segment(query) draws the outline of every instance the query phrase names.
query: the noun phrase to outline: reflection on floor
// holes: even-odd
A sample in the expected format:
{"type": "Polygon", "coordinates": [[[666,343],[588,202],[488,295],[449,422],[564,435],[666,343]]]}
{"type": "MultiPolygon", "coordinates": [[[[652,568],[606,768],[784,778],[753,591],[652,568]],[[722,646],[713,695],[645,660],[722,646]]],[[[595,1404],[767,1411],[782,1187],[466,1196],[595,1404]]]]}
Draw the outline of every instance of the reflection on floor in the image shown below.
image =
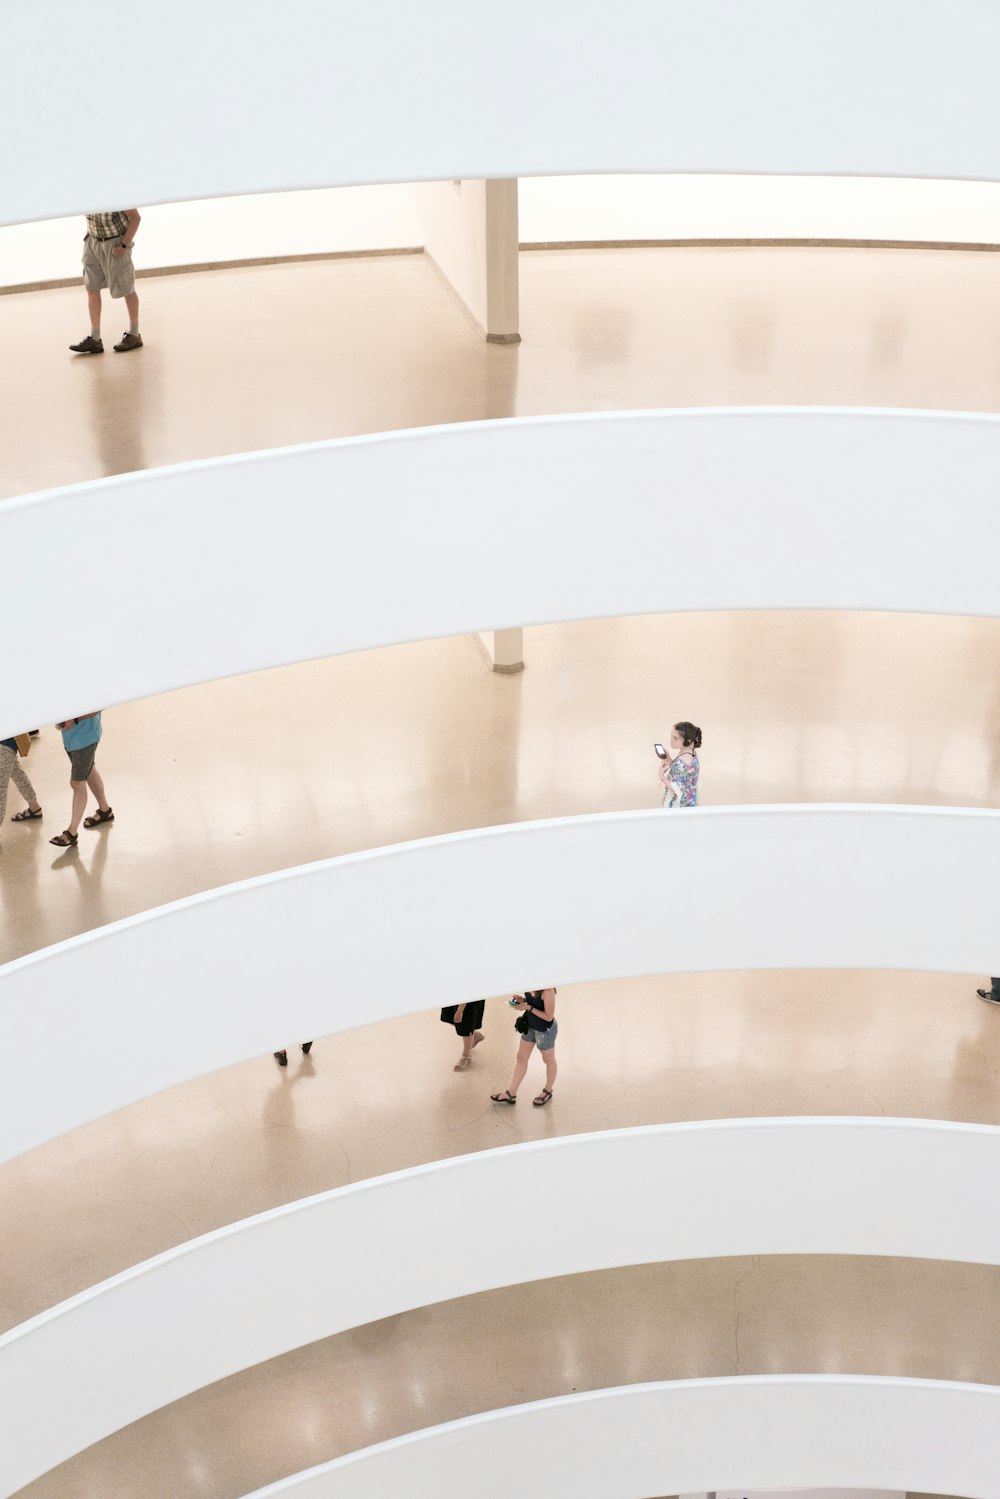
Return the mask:
{"type": "MultiPolygon", "coordinates": [[[[288,1201],[393,1170],[523,1140],[674,1120],[785,1115],[878,1115],[941,1118],[993,1124],[999,1121],[1000,1012],[978,1000],[969,978],[899,973],[793,972],[692,975],[561,989],[558,1097],[548,1109],[497,1110],[487,1096],[508,1082],[515,1041],[512,1017],[501,996],[489,1002],[484,1042],[466,1074],[451,1071],[461,1047],[434,1015],[413,1017],[319,1041],[305,1058],[290,1037],[274,1037],[290,1048],[287,1070],[266,1057],[162,1094],[68,1135],[0,1169],[0,1326],[9,1327],[111,1274],[193,1236],[288,1201]]],[[[533,1093],[542,1078],[538,1063],[525,1082],[533,1093]]],[[[44,1065],[44,1058],[23,1058],[24,1066],[44,1065]]]]}
{"type": "MultiPolygon", "coordinates": [[[[994,256],[982,253],[804,248],[731,248],[528,252],[521,256],[522,345],[486,346],[424,257],[368,259],[223,270],[145,280],[140,286],[145,347],[137,357],[73,358],[66,346],[86,330],[84,291],[67,289],[2,297],[5,335],[18,357],[0,366],[0,409],[4,414],[3,497],[109,474],[215,455],[408,426],[578,410],[707,405],[842,404],[1000,411],[1000,366],[985,330],[1000,321],[1000,289],[994,256]]],[[[119,308],[105,308],[106,332],[113,332],[119,308]]]]}
{"type": "MultiPolygon", "coordinates": [[[[44,824],[1,830],[2,960],[152,905],[234,879],[360,848],[486,823],[656,803],[651,743],[681,716],[702,723],[705,803],[830,800],[996,805],[1000,799],[1000,622],[863,615],[714,615],[571,625],[527,632],[524,677],[491,677],[470,640],[428,643],[214,684],[108,712],[101,762],[119,821],[58,858],[45,839],[65,824],[66,760],[47,728],[27,764],[47,807],[44,824]]],[[[64,346],[83,330],[83,293],[69,290],[2,299],[16,360],[0,369],[5,441],[0,496],[191,458],[404,426],[559,411],[712,404],[854,404],[1000,411],[1000,366],[981,330],[1000,314],[994,258],[969,253],[765,249],[546,253],[522,257],[523,345],[509,349],[483,345],[424,259],[359,261],[208,273],[144,282],[142,356],[74,361],[64,346]]],[[[559,1090],[550,1110],[497,1114],[485,1095],[508,1078],[511,1016],[496,999],[471,1072],[452,1074],[454,1042],[430,1016],[320,1042],[307,1060],[292,1047],[287,1073],[266,1058],[145,1102],[0,1170],[0,1325],[9,1326],[106,1275],[224,1222],[352,1179],[514,1140],[660,1120],[796,1113],[900,1114],[997,1122],[1000,1015],[975,999],[969,979],[919,974],[699,975],[562,992],[559,1090]]],[[[649,1267],[534,1286],[429,1308],[326,1341],[200,1393],[109,1440],[23,1492],[35,1499],[231,1496],[360,1444],[473,1410],[607,1383],[699,1374],[841,1370],[999,1380],[1000,1273],[986,1267],[794,1257],[649,1267]]],[[[496,1205],[503,1231],[531,1233],[510,1204],[496,1205]]],[[[471,1224],[465,1254],[497,1224],[471,1224]]]]}
{"type": "MultiPolygon", "coordinates": [[[[231,1499],[294,1471],[404,1432],[491,1408],[588,1389],[661,1379],[798,1372],[884,1374],[1000,1383],[1000,1270],[981,1266],[848,1257],[786,1256],[679,1262],[544,1281],[424,1308],[319,1342],[221,1382],[142,1420],[21,1491],[22,1499],[171,1499],[179,1495],[231,1499]]],[[[518,1220],[516,1204],[499,1204],[496,1221],[469,1225],[469,1240],[455,1252],[474,1255],[477,1236],[498,1231],[531,1235],[531,1224],[518,1220]]]]}
{"type": "MultiPolygon", "coordinates": [[[[118,820],[100,832],[81,832],[79,849],[58,856],[46,839],[64,826],[68,810],[67,762],[57,734],[46,728],[26,764],[45,808],[45,821],[2,828],[0,959],[6,960],[91,927],[212,886],[323,857],[464,828],[549,816],[652,806],[659,801],[653,745],[682,717],[703,726],[702,802],[853,801],[995,806],[1000,802],[1000,620],[869,614],[758,612],[622,619],[527,630],[527,671],[516,678],[492,675],[471,638],[417,644],[263,673],[167,695],[107,712],[99,761],[118,820]]],[[[21,805],[12,789],[9,812],[21,805]]]]}

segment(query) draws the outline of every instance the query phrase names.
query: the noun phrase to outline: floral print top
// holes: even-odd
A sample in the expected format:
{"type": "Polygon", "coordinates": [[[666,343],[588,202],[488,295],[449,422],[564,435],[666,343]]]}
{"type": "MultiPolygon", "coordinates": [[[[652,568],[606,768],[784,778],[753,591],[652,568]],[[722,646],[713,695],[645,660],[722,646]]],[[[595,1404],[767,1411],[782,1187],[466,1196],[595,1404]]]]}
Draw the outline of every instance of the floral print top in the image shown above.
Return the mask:
{"type": "Polygon", "coordinates": [[[697,794],[700,766],[697,754],[689,751],[683,751],[673,761],[668,773],[661,805],[668,807],[692,807],[697,805],[697,794]]]}

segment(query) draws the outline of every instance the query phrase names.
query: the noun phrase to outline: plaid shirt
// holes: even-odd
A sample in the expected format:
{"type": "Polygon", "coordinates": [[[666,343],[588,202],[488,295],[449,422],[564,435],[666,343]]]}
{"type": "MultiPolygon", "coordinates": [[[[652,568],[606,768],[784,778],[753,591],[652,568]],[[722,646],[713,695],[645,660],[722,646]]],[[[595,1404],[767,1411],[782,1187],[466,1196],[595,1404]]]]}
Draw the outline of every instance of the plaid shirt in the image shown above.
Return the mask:
{"type": "Polygon", "coordinates": [[[105,240],[122,236],[128,228],[129,220],[128,215],[123,211],[113,211],[100,213],[87,214],[88,234],[99,240],[105,240]]]}

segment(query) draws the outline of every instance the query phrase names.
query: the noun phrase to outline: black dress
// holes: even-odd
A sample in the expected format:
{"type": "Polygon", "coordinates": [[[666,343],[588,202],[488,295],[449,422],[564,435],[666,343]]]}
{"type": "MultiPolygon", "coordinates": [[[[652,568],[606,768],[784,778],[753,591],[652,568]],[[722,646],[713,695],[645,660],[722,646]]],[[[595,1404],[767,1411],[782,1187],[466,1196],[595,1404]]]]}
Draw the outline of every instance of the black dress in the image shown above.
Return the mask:
{"type": "Polygon", "coordinates": [[[442,1008],[439,1019],[444,1023],[453,1025],[458,1035],[464,1038],[469,1036],[482,1027],[485,1007],[485,1000],[481,999],[474,1001],[466,1002],[462,1020],[456,1024],[455,1017],[458,1006],[450,1006],[442,1008]]]}

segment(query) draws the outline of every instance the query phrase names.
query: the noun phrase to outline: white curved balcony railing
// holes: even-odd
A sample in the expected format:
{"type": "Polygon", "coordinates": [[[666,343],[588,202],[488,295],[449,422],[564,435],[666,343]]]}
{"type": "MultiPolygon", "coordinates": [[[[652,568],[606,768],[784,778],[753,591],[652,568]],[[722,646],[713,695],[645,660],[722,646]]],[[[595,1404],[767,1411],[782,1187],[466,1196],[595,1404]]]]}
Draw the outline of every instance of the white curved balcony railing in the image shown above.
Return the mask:
{"type": "Polygon", "coordinates": [[[512,0],[499,23],[488,5],[446,0],[425,7],[380,0],[353,7],[314,0],[286,0],[278,27],[270,0],[245,0],[237,28],[226,9],[178,0],[168,9],[140,0],[129,9],[130,46],[152,64],[143,71],[142,101],[112,152],[67,153],[79,130],[80,62],[91,42],[86,14],[64,0],[7,9],[4,41],[10,59],[45,57],[46,107],[40,111],[30,68],[12,68],[0,101],[4,138],[22,142],[5,160],[0,197],[5,222],[41,219],[91,208],[353,183],[598,172],[753,172],[997,179],[1000,175],[1000,107],[995,86],[1000,14],[983,0],[927,0],[918,26],[907,0],[842,4],[804,13],[799,0],[719,0],[708,6],[665,6],[657,0],[622,0],[614,9],[568,14],[560,0],[512,0]]]}
{"type": "Polygon", "coordinates": [[[634,812],[537,822],[455,834],[326,861],[215,890],[109,925],[6,965],[0,972],[4,1043],[0,1051],[0,1159],[7,1159],[89,1120],[194,1077],[270,1051],[290,1038],[322,1035],[546,982],[566,984],[670,972],[823,967],[997,973],[995,876],[1000,845],[1000,811],[875,806],[702,808],[688,813],[634,812]],[[673,920],[666,897],[679,872],[695,895],[673,920]],[[25,1069],[22,1059],[45,1051],[45,1068],[25,1069]]]}
{"type": "Polygon", "coordinates": [[[821,608],[991,615],[1000,610],[992,559],[1000,553],[1000,519],[995,476],[1000,470],[1000,417],[917,412],[773,408],[594,415],[474,424],[339,441],[153,470],[32,496],[0,505],[0,549],[8,556],[44,556],[53,576],[71,576],[88,537],[102,537],[102,579],[87,595],[87,630],[81,631],[72,610],[36,610],[37,579],[30,569],[10,569],[3,594],[11,617],[32,619],[31,651],[13,652],[3,671],[8,733],[80,711],[247,671],[383,645],[501,627],[634,614],[716,609],[821,608]]]}
{"type": "Polygon", "coordinates": [[[1000,1129],[920,1120],[798,1119],[664,1125],[537,1142],[409,1169],[281,1207],[175,1248],[55,1307],[0,1338],[0,1402],[8,1435],[0,1448],[0,1488],[7,1495],[91,1443],[196,1389],[304,1344],[414,1308],[531,1280],[631,1265],[705,1257],[813,1253],[897,1256],[1000,1264],[1000,1129]],[[531,1233],[480,1233],[474,1226],[493,1222],[497,1203],[514,1201],[531,1233]]]}
{"type": "Polygon", "coordinates": [[[964,1495],[968,1499],[995,1499],[1000,1461],[1000,1389],[927,1380],[823,1376],[760,1376],[639,1385],[594,1391],[490,1412],[404,1436],[269,1485],[247,1499],[383,1499],[386,1494],[406,1494],[408,1499],[467,1499],[472,1473],[477,1499],[508,1499],[515,1462],[530,1471],[530,1484],[549,1499],[631,1499],[643,1495],[706,1491],[742,1485],[747,1489],[819,1487],[855,1490],[875,1485],[898,1491],[964,1495]]]}

